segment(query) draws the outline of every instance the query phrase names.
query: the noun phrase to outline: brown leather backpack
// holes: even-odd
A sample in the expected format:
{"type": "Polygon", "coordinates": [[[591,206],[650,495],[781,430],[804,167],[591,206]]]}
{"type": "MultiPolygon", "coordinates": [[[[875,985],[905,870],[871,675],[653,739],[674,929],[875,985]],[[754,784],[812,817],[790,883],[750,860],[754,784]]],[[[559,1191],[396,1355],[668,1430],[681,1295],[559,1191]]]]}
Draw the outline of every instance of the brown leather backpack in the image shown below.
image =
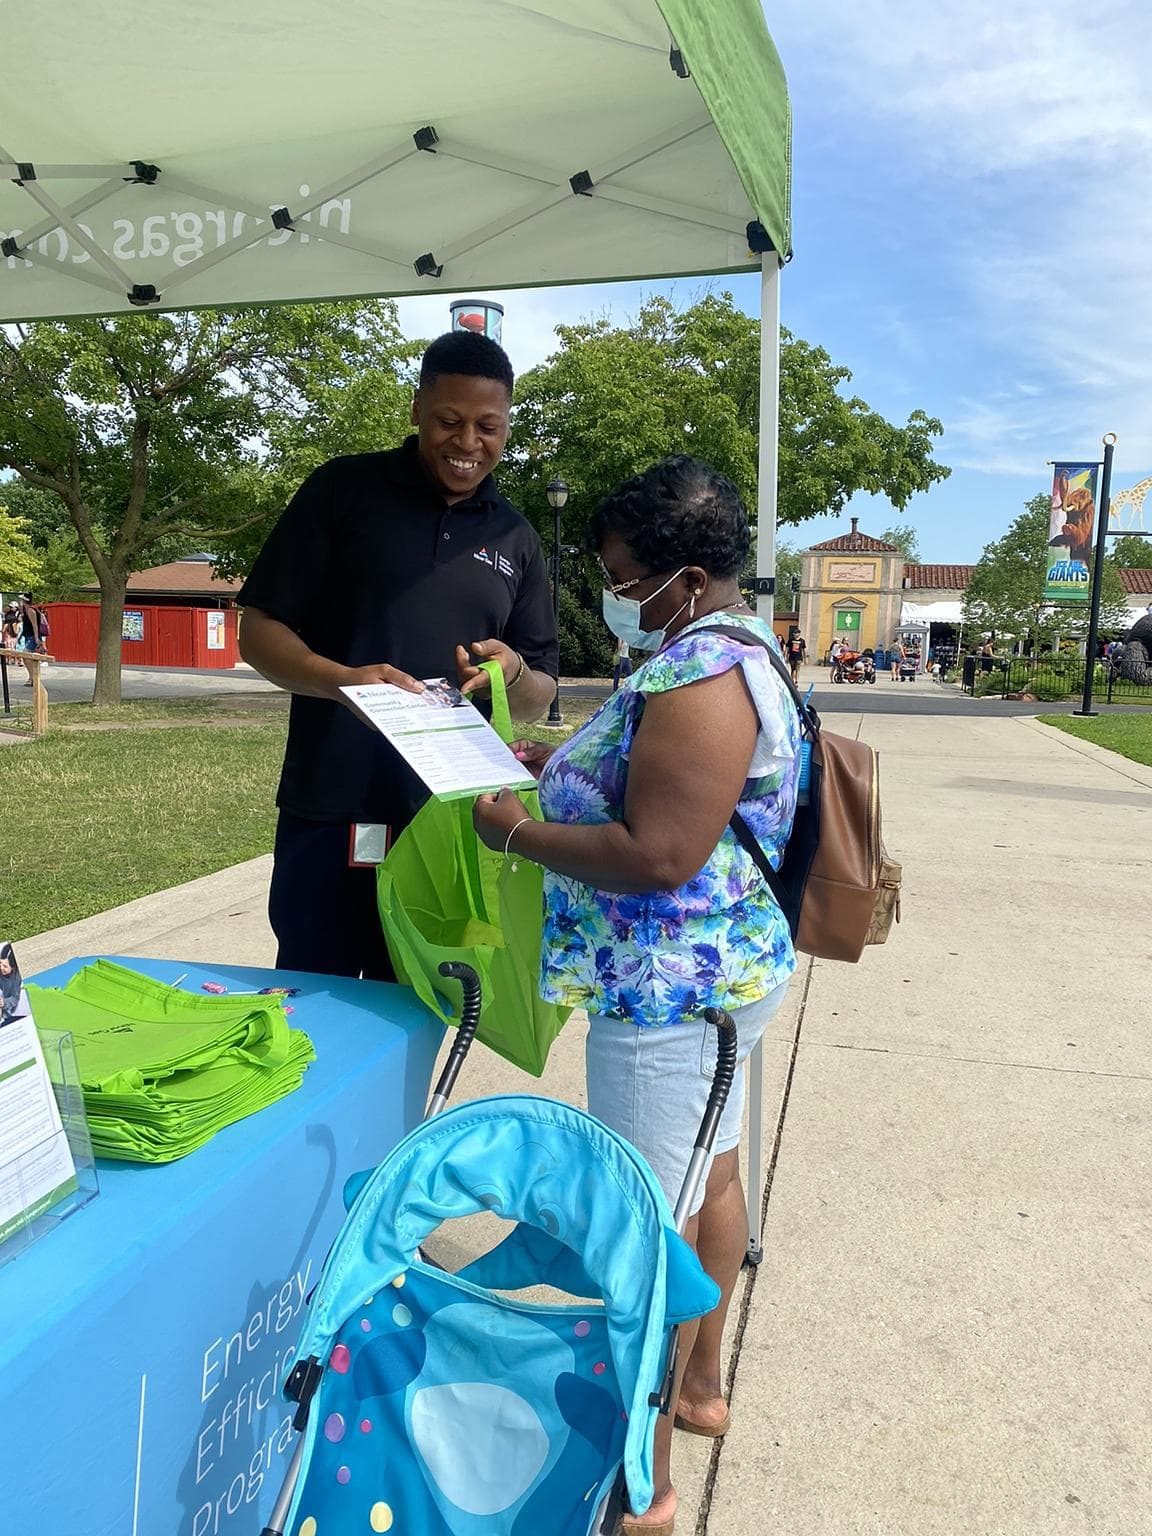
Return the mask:
{"type": "Polygon", "coordinates": [[[775,870],[739,810],[730,821],[737,839],[755,861],[787,919],[796,949],[818,958],[857,962],[867,945],[885,943],[893,923],[900,920],[901,866],[888,856],[882,841],[878,755],[868,744],[822,730],[817,712],[804,703],[775,647],[753,633],[734,626],[709,626],[709,631],[764,649],[799,712],[803,732],[812,753],[807,801],[797,806],[795,821],[779,870],[775,870]]]}

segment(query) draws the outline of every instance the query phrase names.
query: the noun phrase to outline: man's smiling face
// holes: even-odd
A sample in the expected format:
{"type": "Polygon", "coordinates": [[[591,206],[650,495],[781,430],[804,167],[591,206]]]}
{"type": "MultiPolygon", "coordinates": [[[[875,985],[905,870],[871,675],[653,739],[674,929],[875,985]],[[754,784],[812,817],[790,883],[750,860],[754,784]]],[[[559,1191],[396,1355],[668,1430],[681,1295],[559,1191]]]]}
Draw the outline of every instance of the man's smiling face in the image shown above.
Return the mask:
{"type": "Polygon", "coordinates": [[[500,461],[509,433],[510,396],[503,381],[464,375],[442,374],[417,392],[412,409],[412,424],[417,428],[421,463],[450,502],[468,498],[500,461]]]}

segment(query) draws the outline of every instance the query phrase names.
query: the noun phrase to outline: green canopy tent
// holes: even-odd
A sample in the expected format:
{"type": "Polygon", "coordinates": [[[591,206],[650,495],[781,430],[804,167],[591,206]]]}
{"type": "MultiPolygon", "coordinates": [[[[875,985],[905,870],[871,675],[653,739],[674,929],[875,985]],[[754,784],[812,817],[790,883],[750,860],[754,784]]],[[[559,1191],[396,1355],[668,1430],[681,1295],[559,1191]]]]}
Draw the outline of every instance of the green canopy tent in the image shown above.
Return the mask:
{"type": "Polygon", "coordinates": [[[2,0],[0,21],[0,321],[260,302],[461,292],[681,275],[762,272],[762,348],[757,571],[768,608],[775,566],[779,272],[790,251],[790,110],[784,74],[756,0],[362,0],[324,7],[311,0],[68,0],[46,9],[39,0],[2,0]]]}

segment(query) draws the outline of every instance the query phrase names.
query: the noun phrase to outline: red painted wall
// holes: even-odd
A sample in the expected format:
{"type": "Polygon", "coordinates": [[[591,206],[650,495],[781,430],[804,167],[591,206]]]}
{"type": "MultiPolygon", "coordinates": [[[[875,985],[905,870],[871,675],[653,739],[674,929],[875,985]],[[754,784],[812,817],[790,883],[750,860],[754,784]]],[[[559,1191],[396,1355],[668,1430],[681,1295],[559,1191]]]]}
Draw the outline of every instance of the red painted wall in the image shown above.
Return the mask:
{"type": "MultiPolygon", "coordinates": [[[[142,640],[122,640],[121,653],[123,665],[208,669],[231,669],[238,662],[236,609],[214,610],[188,607],[142,606],[135,608],[127,603],[125,612],[141,614],[142,640]],[[215,624],[222,617],[224,649],[208,649],[209,615],[215,624]]],[[[49,652],[60,662],[95,662],[98,642],[99,604],[58,602],[45,605],[51,628],[48,643],[49,652]]]]}

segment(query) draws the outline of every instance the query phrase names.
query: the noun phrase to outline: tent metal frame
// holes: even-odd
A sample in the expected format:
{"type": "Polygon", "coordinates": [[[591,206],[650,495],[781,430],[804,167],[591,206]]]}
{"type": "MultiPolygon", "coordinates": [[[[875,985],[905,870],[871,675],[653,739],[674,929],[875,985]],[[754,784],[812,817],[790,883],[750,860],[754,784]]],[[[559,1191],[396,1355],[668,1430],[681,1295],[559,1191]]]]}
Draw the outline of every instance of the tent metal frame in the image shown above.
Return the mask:
{"type": "Polygon", "coordinates": [[[297,227],[305,217],[421,153],[434,154],[543,186],[546,190],[497,219],[462,234],[438,250],[411,255],[371,239],[327,228],[308,237],[341,245],[398,270],[412,270],[417,279],[440,279],[458,258],[536,218],[572,197],[597,197],[684,223],[693,223],[734,236],[749,236],[749,223],[711,209],[651,195],[615,182],[615,178],[714,125],[706,112],[631,147],[603,166],[567,173],[441,141],[434,127],[426,124],[379,156],[314,192],[292,209],[218,191],[142,159],[119,165],[100,164],[42,165],[16,161],[0,145],[0,178],[11,180],[48,216],[32,229],[0,242],[0,255],[60,271],[59,263],[35,248],[40,240],[63,229],[100,270],[70,264],[64,275],[102,289],[140,308],[165,304],[171,292],[265,238],[272,230],[305,233],[297,227]],[[184,193],[252,218],[253,224],[217,246],[173,267],[160,284],[135,284],[116,260],[78,222],[81,215],[122,190],[128,184],[184,193]],[[98,185],[66,208],[45,190],[44,182],[96,180],[98,185]]]}

